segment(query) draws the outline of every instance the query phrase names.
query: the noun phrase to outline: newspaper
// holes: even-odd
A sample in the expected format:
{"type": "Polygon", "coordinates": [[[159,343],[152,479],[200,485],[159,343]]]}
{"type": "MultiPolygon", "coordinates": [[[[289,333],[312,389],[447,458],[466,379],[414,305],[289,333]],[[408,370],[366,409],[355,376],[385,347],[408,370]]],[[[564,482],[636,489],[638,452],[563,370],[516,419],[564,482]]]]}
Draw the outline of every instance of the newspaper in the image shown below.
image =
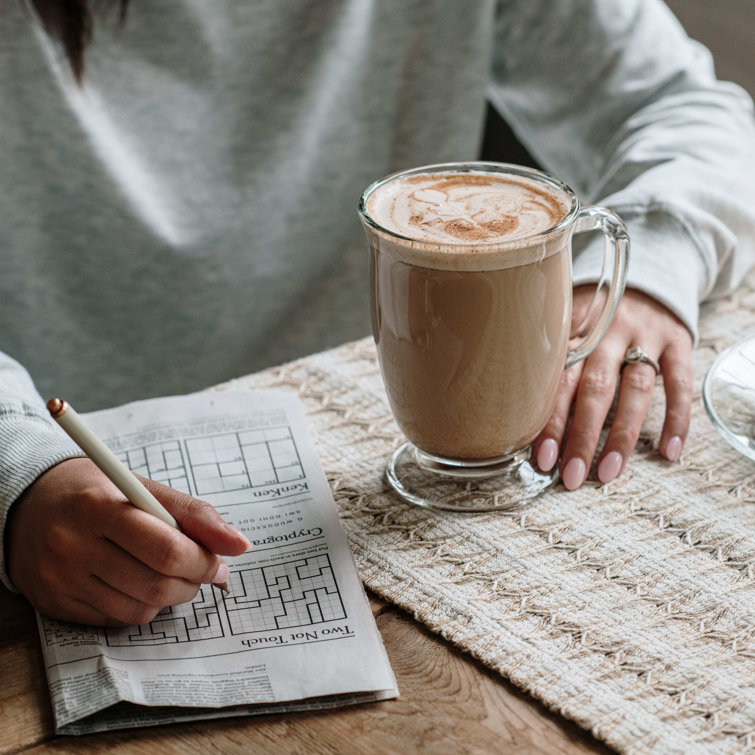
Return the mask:
{"type": "Polygon", "coordinates": [[[292,394],[268,391],[208,392],[139,402],[86,415],[87,423],[133,471],[212,503],[226,521],[243,531],[254,547],[244,555],[226,560],[230,568],[227,593],[205,584],[191,603],[165,608],[149,624],[124,628],[95,628],[37,617],[57,734],[74,734],[187,720],[330,707],[397,697],[398,690],[298,399],[292,394]]]}

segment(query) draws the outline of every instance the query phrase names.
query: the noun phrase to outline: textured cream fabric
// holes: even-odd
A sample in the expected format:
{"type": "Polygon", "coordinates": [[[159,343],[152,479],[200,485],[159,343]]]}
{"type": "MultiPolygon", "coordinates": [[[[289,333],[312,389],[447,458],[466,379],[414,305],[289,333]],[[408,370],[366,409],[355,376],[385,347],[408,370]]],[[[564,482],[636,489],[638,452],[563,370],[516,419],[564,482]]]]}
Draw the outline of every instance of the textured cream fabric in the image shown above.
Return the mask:
{"type": "Polygon", "coordinates": [[[704,308],[700,342],[694,354],[695,390],[692,429],[680,463],[662,461],[656,449],[663,417],[663,392],[659,378],[654,405],[627,471],[610,485],[589,482],[573,493],[558,485],[527,510],[506,514],[438,514],[411,507],[386,490],[382,475],[386,458],[401,438],[387,408],[371,340],[363,340],[233,382],[231,387],[278,388],[298,392],[304,404],[365,585],[408,611],[425,625],[618,750],[630,753],[735,753],[755,749],[755,463],[733,451],[711,426],[701,401],[702,378],[717,352],[755,331],[755,274],[734,297],[704,308]]]}

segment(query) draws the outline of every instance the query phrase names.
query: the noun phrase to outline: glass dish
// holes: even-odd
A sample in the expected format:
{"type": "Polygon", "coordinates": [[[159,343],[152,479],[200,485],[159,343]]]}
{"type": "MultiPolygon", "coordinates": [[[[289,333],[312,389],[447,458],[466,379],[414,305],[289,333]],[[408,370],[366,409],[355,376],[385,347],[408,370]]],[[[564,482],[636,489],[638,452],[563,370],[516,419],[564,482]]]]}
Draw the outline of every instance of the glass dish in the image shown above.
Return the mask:
{"type": "Polygon", "coordinates": [[[747,338],[728,348],[718,356],[707,372],[703,385],[703,399],[706,410],[714,426],[733,448],[749,458],[755,460],[755,334],[751,334],[747,338]]]}

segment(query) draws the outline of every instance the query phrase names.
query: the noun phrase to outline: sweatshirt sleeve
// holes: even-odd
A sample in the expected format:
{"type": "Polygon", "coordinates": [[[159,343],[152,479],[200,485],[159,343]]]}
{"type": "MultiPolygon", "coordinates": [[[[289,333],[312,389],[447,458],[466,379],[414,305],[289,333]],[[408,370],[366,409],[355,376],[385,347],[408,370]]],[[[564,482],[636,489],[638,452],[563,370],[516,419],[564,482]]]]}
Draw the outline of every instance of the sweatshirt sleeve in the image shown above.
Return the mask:
{"type": "Polygon", "coordinates": [[[5,540],[7,519],[12,504],[39,476],[56,464],[67,459],[84,456],[82,452],[49,416],[43,401],[37,392],[28,373],[14,360],[0,352],[0,541],[0,580],[10,589],[14,589],[7,571],[5,556],[7,544],[5,540]]]}
{"type": "MultiPolygon", "coordinates": [[[[632,242],[627,285],[642,290],[663,303],[686,324],[696,340],[699,301],[732,290],[755,261],[755,133],[752,101],[740,87],[716,79],[711,56],[703,46],[689,39],[669,9],[658,0],[516,0],[501,4],[497,20],[497,45],[488,97],[538,162],[572,186],[584,204],[603,204],[615,210],[627,224],[632,242]]],[[[602,256],[603,240],[575,238],[574,284],[598,280],[602,256]]]]}

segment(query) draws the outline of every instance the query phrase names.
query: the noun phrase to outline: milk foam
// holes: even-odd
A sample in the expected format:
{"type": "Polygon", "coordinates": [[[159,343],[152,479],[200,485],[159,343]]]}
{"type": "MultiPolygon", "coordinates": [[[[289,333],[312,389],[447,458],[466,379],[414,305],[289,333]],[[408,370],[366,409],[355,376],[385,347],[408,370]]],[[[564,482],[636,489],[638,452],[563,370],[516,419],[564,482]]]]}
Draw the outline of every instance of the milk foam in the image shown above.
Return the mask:
{"type": "Polygon", "coordinates": [[[367,211],[374,222],[391,232],[420,241],[457,245],[462,244],[480,245],[526,238],[551,229],[569,213],[570,205],[567,197],[523,177],[505,177],[482,173],[449,173],[417,174],[389,181],[372,192],[367,201],[367,211]]]}

